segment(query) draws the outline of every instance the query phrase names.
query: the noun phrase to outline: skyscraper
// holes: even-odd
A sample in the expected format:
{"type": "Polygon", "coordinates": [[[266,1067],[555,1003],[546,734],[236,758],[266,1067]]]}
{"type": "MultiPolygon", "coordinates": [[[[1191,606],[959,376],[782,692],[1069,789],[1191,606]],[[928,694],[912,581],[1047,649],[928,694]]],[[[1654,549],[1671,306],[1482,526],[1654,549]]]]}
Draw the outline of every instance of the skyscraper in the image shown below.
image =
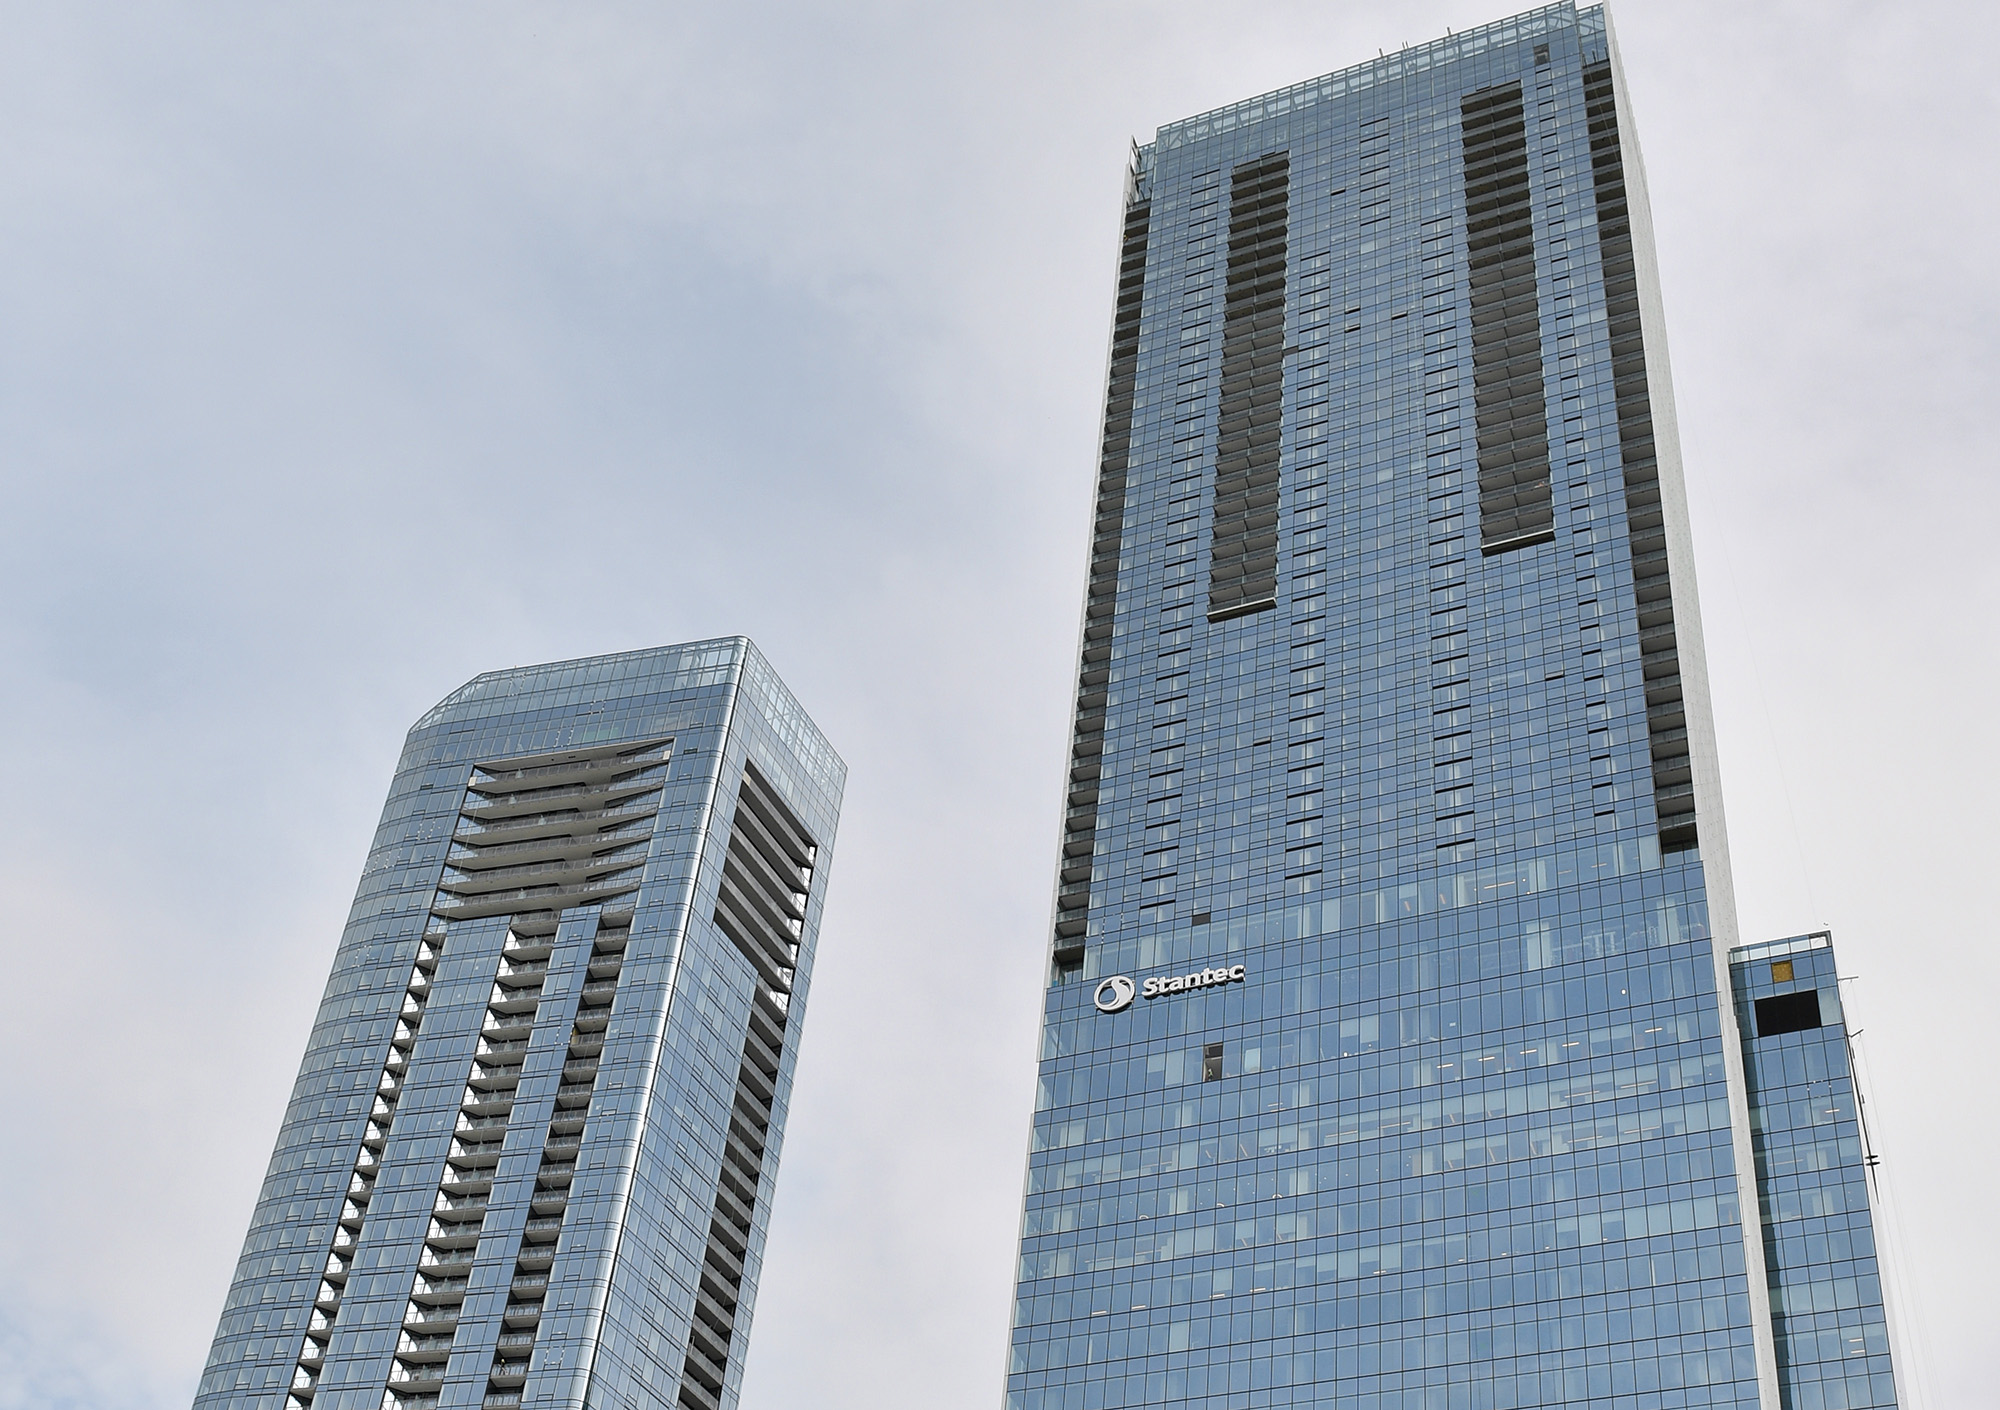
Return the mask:
{"type": "MultiPolygon", "coordinates": [[[[1561,3],[1163,127],[1129,169],[1006,1401],[1011,1410],[1161,1405],[1453,1410],[1547,1406],[1886,1406],[1895,1403],[1857,1146],[1797,1138],[1839,1197],[1761,1189],[1745,1043],[1762,1082],[1805,1081],[1737,1026],[1730,974],[1738,939],[1644,175],[1605,11],[1561,3]]],[[[1823,1034],[1815,1080],[1845,1080],[1823,1034]]]]}
{"type": "Polygon", "coordinates": [[[425,714],[409,732],[282,1127],[194,1405],[306,1410],[416,1410],[420,1407],[721,1407],[735,1404],[846,769],[750,641],[732,638],[480,675],[425,714]]]}

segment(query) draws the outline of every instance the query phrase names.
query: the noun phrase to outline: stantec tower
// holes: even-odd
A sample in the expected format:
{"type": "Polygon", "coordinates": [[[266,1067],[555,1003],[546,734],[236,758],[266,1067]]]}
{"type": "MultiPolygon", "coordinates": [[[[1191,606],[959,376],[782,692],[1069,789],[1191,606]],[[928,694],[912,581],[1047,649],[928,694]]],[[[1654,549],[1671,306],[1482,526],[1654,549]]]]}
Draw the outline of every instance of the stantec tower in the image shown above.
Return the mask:
{"type": "Polygon", "coordinates": [[[737,1397],[845,768],[754,646],[739,637],[481,675],[445,699],[410,730],[280,1133],[195,1403],[197,1410],[428,1410],[432,1407],[734,1407],[737,1397]]]}
{"type": "Polygon", "coordinates": [[[1008,1410],[1303,1406],[1388,1410],[1721,1406],[1858,1410],[1897,1403],[1854,1091],[1827,937],[1741,946],[1737,930],[1644,174],[1605,11],[1557,4],[1161,128],[1129,170],[1007,1391],[1008,1410]]]}

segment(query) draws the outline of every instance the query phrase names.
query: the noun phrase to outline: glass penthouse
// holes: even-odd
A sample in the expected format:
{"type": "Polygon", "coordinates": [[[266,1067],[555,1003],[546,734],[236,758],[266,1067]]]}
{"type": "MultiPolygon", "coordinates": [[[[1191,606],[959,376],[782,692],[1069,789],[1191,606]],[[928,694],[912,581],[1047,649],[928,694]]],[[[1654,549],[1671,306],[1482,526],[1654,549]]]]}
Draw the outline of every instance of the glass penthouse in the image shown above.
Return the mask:
{"type": "Polygon", "coordinates": [[[430,1407],[735,1406],[845,768],[751,642],[733,638],[480,675],[421,718],[409,733],[270,1163],[196,1400],[197,1410],[418,1410],[430,1407]]]}
{"type": "Polygon", "coordinates": [[[1095,1410],[1144,1405],[1449,1410],[1560,1406],[1868,1408],[1895,1404],[1857,1147],[1794,1103],[1799,1161],[1784,1177],[1836,1195],[1759,1192],[1758,1084],[1845,1081],[1844,1045],[1740,1028],[1730,987],[1735,924],[1687,518],[1643,173],[1605,11],[1558,4],[1162,128],[1129,170],[1007,1389],[1008,1410],[1095,1410]],[[1813,1049],[1767,1069],[1764,1042],[1813,1049]]]}

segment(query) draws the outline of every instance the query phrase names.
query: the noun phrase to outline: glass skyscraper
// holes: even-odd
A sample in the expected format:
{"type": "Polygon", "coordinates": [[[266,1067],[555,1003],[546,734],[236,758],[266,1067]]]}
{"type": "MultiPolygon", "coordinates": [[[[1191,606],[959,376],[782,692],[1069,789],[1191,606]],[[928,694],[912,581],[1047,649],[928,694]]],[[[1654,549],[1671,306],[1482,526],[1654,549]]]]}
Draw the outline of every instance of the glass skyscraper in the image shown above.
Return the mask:
{"type": "Polygon", "coordinates": [[[1848,1410],[1896,1404],[1829,951],[1802,945],[1783,967],[1738,938],[1643,167],[1605,11],[1560,3],[1161,128],[1129,171],[1006,1397],[1009,1410],[1303,1406],[1386,1410],[1724,1406],[1848,1410]],[[1814,1025],[1763,1030],[1766,1000],[1810,990],[1814,1025]]]}
{"type": "Polygon", "coordinates": [[[1738,948],[1730,954],[1732,991],[1743,1047],[1764,1230],[1764,1249],[1784,1404],[1799,1410],[1897,1405],[1888,1313],[1881,1282],[1870,1210],[1872,1155],[1854,1074],[1830,935],[1820,933],[1738,948]]]}
{"type": "Polygon", "coordinates": [[[199,1410],[426,1410],[430,1407],[734,1407],[846,769],[752,643],[738,637],[488,674],[453,692],[410,730],[269,1167],[195,1403],[199,1410]]]}

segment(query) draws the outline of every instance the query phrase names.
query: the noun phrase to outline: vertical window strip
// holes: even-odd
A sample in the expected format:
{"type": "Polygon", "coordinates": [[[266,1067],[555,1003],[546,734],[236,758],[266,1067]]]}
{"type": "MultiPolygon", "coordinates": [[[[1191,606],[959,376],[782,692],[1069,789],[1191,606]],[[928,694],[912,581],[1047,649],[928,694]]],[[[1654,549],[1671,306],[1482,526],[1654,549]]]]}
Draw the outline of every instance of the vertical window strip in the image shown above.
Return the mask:
{"type": "Polygon", "coordinates": [[[1106,722],[1110,661],[1130,457],[1130,447],[1151,213],[1151,201],[1139,200],[1128,207],[1124,224],[1084,626],[1063,847],[1059,873],[1053,958],[1059,972],[1072,973],[1081,967],[1087,929],[1106,722]]]}
{"type": "MultiPolygon", "coordinates": [[[[382,1404],[384,1410],[428,1410],[439,1403],[458,1338],[460,1316],[484,1229],[499,1157],[514,1123],[515,1102],[563,912],[588,905],[617,906],[619,915],[599,914],[597,950],[608,954],[613,985],[664,781],[670,741],[661,740],[483,763],[473,768],[432,912],[440,944],[450,924],[506,915],[508,926],[411,1292],[382,1404]]],[[[543,1146],[527,1231],[513,1253],[514,1270],[481,1404],[493,1408],[518,1405],[533,1348],[594,1078],[602,1026],[586,1033],[582,1008],[571,1033],[555,1115],[535,1137],[543,1146]]],[[[583,1002],[608,1015],[605,958],[593,952],[583,1002]]]]}
{"type": "Polygon", "coordinates": [[[316,1394],[329,1342],[338,1319],[349,1270],[359,1243],[410,1059],[445,940],[442,929],[427,932],[421,939],[368,1120],[296,1366],[289,1396],[293,1406],[310,1406],[316,1394]]]}
{"type": "Polygon", "coordinates": [[[731,826],[714,921],[757,971],[702,1261],[677,1400],[683,1410],[719,1410],[727,1398],[733,1339],[772,1123],[791,992],[817,851],[816,844],[756,765],[746,761],[731,826]]]}
{"type": "Polygon", "coordinates": [[[1461,103],[1463,162],[1478,459],[1481,552],[1490,555],[1554,540],[1542,347],[1523,100],[1519,82],[1469,94],[1461,103]]]}
{"type": "Polygon", "coordinates": [[[1635,262],[1610,63],[1587,65],[1584,76],[1601,258],[1633,576],[1638,611],[1654,798],[1662,851],[1685,851],[1698,842],[1687,726],[1678,657],[1663,510],[1642,332],[1635,262]]]}
{"type": "Polygon", "coordinates": [[[1229,244],[1210,556],[1208,620],[1221,621],[1276,607],[1286,276],[1289,205],[1289,154],[1281,151],[1238,166],[1232,171],[1229,244]]]}

